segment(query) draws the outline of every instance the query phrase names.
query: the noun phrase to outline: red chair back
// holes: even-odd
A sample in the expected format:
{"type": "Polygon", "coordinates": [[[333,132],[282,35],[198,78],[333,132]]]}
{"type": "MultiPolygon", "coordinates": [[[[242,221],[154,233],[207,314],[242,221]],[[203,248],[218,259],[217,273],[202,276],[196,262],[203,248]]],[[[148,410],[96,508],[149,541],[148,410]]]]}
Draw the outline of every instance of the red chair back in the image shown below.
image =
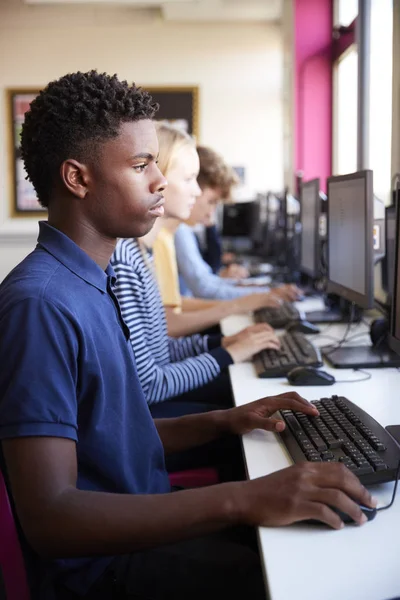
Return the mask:
{"type": "Polygon", "coordinates": [[[171,485],[186,488],[193,488],[214,485],[220,482],[217,470],[211,467],[200,468],[170,473],[169,477],[171,485]]]}
{"type": "Polygon", "coordinates": [[[0,567],[7,600],[30,600],[30,594],[27,579],[24,561],[14,520],[5,483],[2,473],[0,471],[0,567]]]}

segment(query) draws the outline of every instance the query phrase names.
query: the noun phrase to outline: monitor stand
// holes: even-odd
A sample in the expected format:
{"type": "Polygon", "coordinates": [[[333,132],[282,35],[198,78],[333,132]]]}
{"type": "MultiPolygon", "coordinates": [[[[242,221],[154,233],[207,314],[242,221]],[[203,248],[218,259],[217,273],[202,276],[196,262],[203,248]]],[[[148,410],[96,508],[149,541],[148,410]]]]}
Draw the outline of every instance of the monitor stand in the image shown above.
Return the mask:
{"type": "Polygon", "coordinates": [[[372,346],[352,346],[342,347],[332,351],[327,350],[322,352],[324,357],[336,368],[348,369],[377,368],[400,367],[400,356],[393,352],[386,346],[382,345],[379,349],[372,346]]]}

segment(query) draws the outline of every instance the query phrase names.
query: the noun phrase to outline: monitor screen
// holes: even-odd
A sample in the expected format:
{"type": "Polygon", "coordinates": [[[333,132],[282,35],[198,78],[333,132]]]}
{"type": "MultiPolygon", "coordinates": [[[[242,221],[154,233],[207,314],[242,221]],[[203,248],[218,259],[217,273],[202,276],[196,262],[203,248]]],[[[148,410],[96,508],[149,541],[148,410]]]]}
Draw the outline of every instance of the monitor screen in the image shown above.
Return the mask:
{"type": "Polygon", "coordinates": [[[254,214],[257,207],[255,202],[249,201],[251,202],[239,202],[232,204],[223,204],[223,215],[222,234],[226,237],[250,237],[251,235],[254,222],[254,214]]]}
{"type": "Polygon", "coordinates": [[[395,227],[395,247],[394,258],[393,297],[391,308],[391,319],[390,334],[388,338],[389,345],[396,353],[400,355],[400,275],[400,222],[399,197],[400,193],[399,184],[397,184],[396,212],[395,227]]]}
{"type": "Polygon", "coordinates": [[[372,171],[367,170],[352,174],[328,178],[328,291],[335,293],[363,308],[371,308],[373,304],[373,267],[374,261],[373,238],[373,182],[372,171]]]}
{"type": "Polygon", "coordinates": [[[383,267],[383,286],[386,292],[391,299],[393,292],[395,260],[396,229],[396,210],[395,206],[388,206],[386,209],[385,225],[386,249],[386,254],[383,267]]]}
{"type": "Polygon", "coordinates": [[[300,270],[311,277],[317,278],[320,273],[320,242],[319,235],[320,203],[319,190],[320,184],[319,179],[315,179],[307,182],[303,182],[300,189],[301,223],[301,229],[300,270]]]}

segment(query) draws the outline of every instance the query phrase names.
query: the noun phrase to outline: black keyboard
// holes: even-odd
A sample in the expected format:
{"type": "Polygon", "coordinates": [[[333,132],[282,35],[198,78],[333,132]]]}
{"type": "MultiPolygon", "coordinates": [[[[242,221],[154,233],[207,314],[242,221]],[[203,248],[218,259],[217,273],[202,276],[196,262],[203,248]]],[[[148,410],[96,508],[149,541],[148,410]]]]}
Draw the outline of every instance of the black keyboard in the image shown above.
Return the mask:
{"type": "Polygon", "coordinates": [[[279,351],[275,350],[264,350],[254,356],[253,361],[258,377],[268,378],[285,376],[292,369],[298,366],[308,366],[319,367],[323,365],[319,349],[310,342],[303,333],[287,333],[279,336],[281,347],[279,351]]]}
{"type": "Polygon", "coordinates": [[[366,412],[344,397],[333,396],[312,402],[319,410],[319,417],[313,417],[307,416],[302,413],[285,410],[280,411],[287,426],[283,432],[279,434],[295,463],[304,461],[319,462],[341,462],[360,478],[362,484],[376,484],[394,480],[400,457],[400,448],[386,430],[366,412]]]}
{"type": "Polygon", "coordinates": [[[302,316],[295,306],[287,301],[280,306],[275,308],[271,307],[264,307],[254,312],[254,319],[256,323],[268,323],[275,329],[283,328],[291,321],[295,320],[296,321],[302,320],[302,316]]]}

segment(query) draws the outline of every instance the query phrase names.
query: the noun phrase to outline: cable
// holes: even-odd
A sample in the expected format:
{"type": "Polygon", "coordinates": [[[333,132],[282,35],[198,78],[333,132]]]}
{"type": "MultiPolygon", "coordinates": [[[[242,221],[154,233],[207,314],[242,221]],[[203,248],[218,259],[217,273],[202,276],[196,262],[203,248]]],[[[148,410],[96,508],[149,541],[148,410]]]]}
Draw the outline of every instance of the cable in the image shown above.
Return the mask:
{"type": "MultiPolygon", "coordinates": [[[[327,335],[323,332],[321,334],[317,334],[311,338],[311,341],[326,337],[328,339],[330,339],[338,344],[341,340],[338,338],[334,338],[333,336],[327,335]]],[[[370,334],[368,330],[360,332],[356,333],[355,333],[349,337],[347,337],[346,342],[348,342],[353,341],[353,340],[370,334]]],[[[322,349],[328,348],[331,346],[320,346],[318,347],[322,349]]]]}
{"type": "Polygon", "coordinates": [[[353,369],[354,372],[357,372],[364,373],[366,376],[362,378],[345,380],[335,380],[335,383],[353,383],[366,381],[372,378],[372,374],[362,369],[358,368],[359,369],[353,369]]]}
{"type": "Polygon", "coordinates": [[[351,327],[353,323],[354,317],[355,304],[356,303],[352,302],[351,307],[350,317],[344,334],[342,338],[337,344],[337,345],[332,348],[328,351],[324,353],[326,357],[327,356],[328,356],[341,347],[345,342],[350,331],[351,327]]]}
{"type": "Polygon", "coordinates": [[[398,483],[398,481],[400,473],[400,459],[399,461],[396,472],[395,478],[395,482],[391,500],[389,504],[385,506],[378,508],[377,511],[385,510],[389,508],[393,505],[395,499],[398,483]]]}

